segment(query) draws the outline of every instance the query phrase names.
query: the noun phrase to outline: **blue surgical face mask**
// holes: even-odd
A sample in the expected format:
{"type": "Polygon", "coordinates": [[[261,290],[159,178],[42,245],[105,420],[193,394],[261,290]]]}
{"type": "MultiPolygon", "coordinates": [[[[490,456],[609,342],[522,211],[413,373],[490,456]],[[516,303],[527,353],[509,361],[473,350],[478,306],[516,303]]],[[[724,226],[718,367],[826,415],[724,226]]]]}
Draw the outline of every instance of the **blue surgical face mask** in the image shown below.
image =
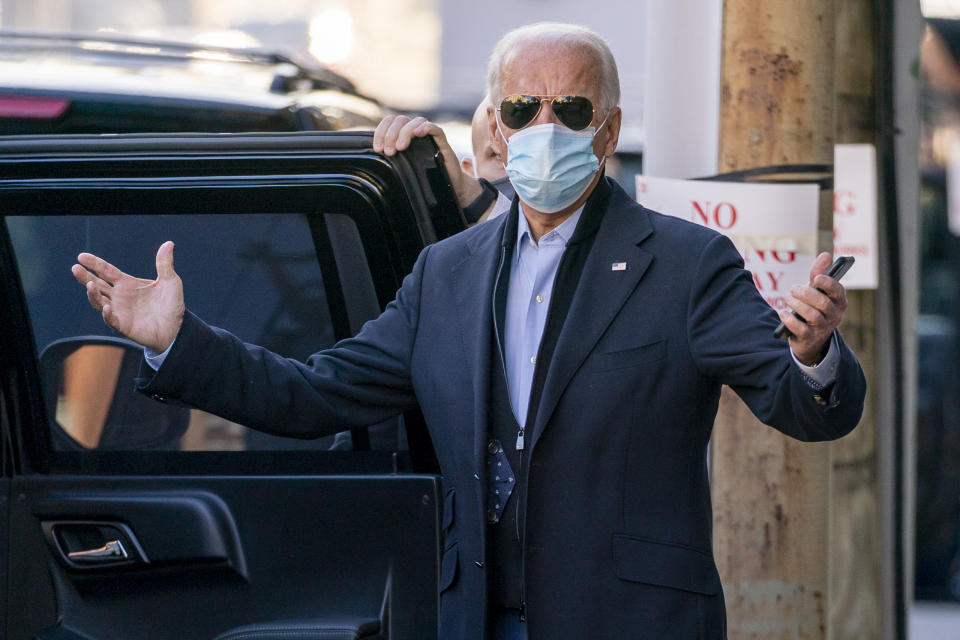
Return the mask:
{"type": "Polygon", "coordinates": [[[601,165],[593,151],[593,141],[597,129],[589,127],[578,132],[557,124],[543,124],[529,127],[516,132],[508,141],[508,161],[505,168],[510,180],[521,199],[540,212],[547,213],[559,212],[573,204],[586,190],[601,165]]]}

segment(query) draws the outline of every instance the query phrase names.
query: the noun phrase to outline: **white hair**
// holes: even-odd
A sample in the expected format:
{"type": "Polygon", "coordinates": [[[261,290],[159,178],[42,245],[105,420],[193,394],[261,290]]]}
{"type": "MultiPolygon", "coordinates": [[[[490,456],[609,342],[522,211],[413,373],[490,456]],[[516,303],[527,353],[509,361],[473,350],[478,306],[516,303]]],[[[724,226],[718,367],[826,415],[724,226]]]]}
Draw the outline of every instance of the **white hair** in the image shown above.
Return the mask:
{"type": "Polygon", "coordinates": [[[594,31],[579,25],[551,22],[539,22],[514,29],[506,33],[495,46],[489,60],[487,80],[488,96],[494,100],[499,100],[502,66],[507,55],[521,45],[533,42],[544,44],[557,44],[581,46],[591,50],[600,62],[599,76],[600,80],[600,109],[607,110],[620,105],[620,86],[617,66],[611,50],[606,40],[594,31]]]}

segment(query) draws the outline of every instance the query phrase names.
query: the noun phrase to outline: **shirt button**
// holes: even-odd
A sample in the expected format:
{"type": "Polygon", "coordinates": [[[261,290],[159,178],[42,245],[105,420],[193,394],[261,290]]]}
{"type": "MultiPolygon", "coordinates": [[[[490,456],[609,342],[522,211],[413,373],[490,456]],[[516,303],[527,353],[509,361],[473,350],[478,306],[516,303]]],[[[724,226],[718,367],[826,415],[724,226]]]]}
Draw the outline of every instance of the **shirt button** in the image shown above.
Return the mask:
{"type": "Polygon", "coordinates": [[[536,363],[536,356],[532,356],[530,359],[530,363],[535,365],[536,363]]]}
{"type": "Polygon", "coordinates": [[[535,299],[537,303],[542,303],[544,302],[544,298],[543,296],[538,294],[535,299]]]}

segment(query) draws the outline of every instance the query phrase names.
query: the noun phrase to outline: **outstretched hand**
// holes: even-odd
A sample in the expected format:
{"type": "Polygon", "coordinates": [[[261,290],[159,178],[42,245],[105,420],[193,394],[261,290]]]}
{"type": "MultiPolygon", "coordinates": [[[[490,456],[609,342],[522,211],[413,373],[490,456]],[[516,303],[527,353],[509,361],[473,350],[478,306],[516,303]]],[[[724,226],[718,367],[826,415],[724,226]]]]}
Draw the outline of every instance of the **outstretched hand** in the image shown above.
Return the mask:
{"type": "Polygon", "coordinates": [[[374,133],[373,148],[375,152],[391,156],[408,148],[414,137],[432,136],[443,158],[446,170],[461,207],[474,201],[482,193],[482,187],[478,180],[464,174],[455,153],[449,144],[442,129],[422,116],[412,118],[402,115],[390,115],[381,120],[374,133]]]}
{"type": "Polygon", "coordinates": [[[833,332],[839,325],[848,306],[844,287],[836,280],[825,274],[831,264],[831,254],[822,252],[814,262],[810,271],[810,282],[805,285],[794,285],[786,299],[789,308],[780,310],[779,317],[792,335],[789,339],[790,345],[798,360],[808,365],[815,365],[820,362],[833,332]],[[804,319],[798,319],[790,310],[792,309],[804,319]]]}
{"type": "Polygon", "coordinates": [[[156,258],[157,279],[149,280],[130,276],[109,263],[89,253],[81,253],[71,269],[73,275],[80,284],[85,286],[90,304],[101,313],[106,324],[131,340],[158,352],[164,352],[172,343],[180,328],[185,310],[182,283],[173,266],[173,242],[167,241],[159,248],[156,258]]]}

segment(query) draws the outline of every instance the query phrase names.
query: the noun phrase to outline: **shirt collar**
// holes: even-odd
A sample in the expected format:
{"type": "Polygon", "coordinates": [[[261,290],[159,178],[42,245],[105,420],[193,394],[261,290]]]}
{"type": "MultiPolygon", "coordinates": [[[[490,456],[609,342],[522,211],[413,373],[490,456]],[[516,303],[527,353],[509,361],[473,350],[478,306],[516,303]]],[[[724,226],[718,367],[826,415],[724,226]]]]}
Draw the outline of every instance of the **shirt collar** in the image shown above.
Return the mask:
{"type": "MultiPolygon", "coordinates": [[[[564,247],[568,244],[575,231],[584,209],[584,205],[581,205],[573,214],[558,226],[542,236],[540,240],[550,237],[558,237],[563,241],[564,247]]],[[[527,236],[531,235],[528,223],[523,211],[523,207],[522,202],[518,202],[519,210],[517,229],[517,245],[521,246],[527,236]]],[[[516,251],[516,257],[519,258],[519,251],[516,251]]]]}

